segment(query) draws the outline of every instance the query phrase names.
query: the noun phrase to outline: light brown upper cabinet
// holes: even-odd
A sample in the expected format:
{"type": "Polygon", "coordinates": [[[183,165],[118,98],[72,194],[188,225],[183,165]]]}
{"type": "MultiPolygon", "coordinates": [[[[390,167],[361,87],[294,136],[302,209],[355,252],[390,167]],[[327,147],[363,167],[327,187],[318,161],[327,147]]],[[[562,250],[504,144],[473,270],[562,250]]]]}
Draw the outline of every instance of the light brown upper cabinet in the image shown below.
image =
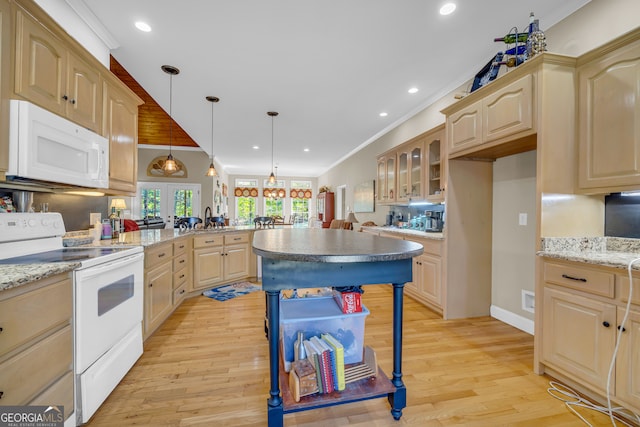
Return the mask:
{"type": "Polygon", "coordinates": [[[640,32],[636,32],[581,57],[578,63],[579,99],[579,117],[578,128],[579,150],[579,190],[584,193],[607,193],[615,191],[638,189],[640,185],[640,100],[638,96],[640,89],[640,32]]]}
{"type": "Polygon", "coordinates": [[[444,141],[445,135],[445,127],[444,124],[432,130],[425,137],[425,150],[427,162],[427,167],[425,167],[427,191],[426,197],[427,201],[434,203],[439,203],[444,201],[445,178],[446,174],[445,147],[444,141]]]}
{"type": "Polygon", "coordinates": [[[4,180],[7,169],[8,171],[9,155],[9,104],[8,100],[12,91],[10,78],[11,24],[11,8],[8,0],[0,0],[0,180],[4,180]]]}
{"type": "Polygon", "coordinates": [[[424,137],[421,135],[401,145],[396,152],[397,158],[397,193],[396,202],[404,202],[418,201],[424,199],[423,184],[424,145],[425,143],[424,137]]]}
{"type": "Polygon", "coordinates": [[[531,74],[527,74],[509,84],[494,91],[488,93],[483,97],[447,117],[449,149],[450,157],[459,157],[459,153],[465,153],[470,149],[517,135],[519,137],[534,133],[533,126],[535,122],[533,100],[533,83],[534,79],[531,74]]]}
{"type": "Polygon", "coordinates": [[[16,14],[15,81],[14,91],[17,96],[28,100],[48,110],[68,118],[76,123],[96,132],[101,132],[102,108],[102,86],[100,72],[71,50],[59,39],[45,27],[33,19],[23,10],[17,7],[16,14]]]}
{"type": "Polygon", "coordinates": [[[377,199],[379,203],[391,203],[396,201],[396,151],[394,151],[379,157],[377,161],[377,170],[378,182],[377,199]]]}
{"type": "Polygon", "coordinates": [[[103,134],[109,139],[109,189],[116,191],[130,193],[136,193],[138,165],[137,139],[138,131],[138,106],[142,102],[128,91],[122,90],[119,85],[112,82],[104,82],[104,125],[103,134]]]}

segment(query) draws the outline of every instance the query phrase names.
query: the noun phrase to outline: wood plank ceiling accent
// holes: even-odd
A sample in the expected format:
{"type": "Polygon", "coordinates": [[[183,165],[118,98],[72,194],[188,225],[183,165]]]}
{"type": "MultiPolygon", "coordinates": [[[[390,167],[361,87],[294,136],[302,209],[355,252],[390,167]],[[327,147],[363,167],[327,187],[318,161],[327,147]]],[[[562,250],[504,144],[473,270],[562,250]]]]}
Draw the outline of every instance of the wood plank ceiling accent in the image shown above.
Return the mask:
{"type": "MultiPolygon", "coordinates": [[[[170,117],[131,75],[126,70],[123,66],[116,61],[113,56],[110,56],[110,68],[113,73],[145,102],[138,109],[139,116],[138,121],[138,144],[158,145],[169,146],[169,123],[170,117]]],[[[172,118],[173,123],[172,126],[172,146],[195,147],[200,147],[172,118]]],[[[159,68],[157,72],[162,72],[159,68]]]]}

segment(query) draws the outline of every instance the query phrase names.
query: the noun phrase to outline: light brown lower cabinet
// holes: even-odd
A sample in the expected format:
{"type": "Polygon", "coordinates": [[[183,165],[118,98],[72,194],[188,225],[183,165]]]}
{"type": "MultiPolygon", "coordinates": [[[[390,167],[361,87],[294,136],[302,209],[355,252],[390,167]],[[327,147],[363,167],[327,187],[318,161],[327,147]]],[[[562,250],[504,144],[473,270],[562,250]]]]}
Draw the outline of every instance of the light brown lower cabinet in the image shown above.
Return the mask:
{"type": "Polygon", "coordinates": [[[194,236],[193,245],[193,278],[191,290],[200,290],[230,281],[250,277],[250,264],[251,256],[249,244],[250,233],[205,234],[194,236]]]}
{"type": "Polygon", "coordinates": [[[412,267],[413,278],[412,282],[406,283],[404,287],[406,294],[422,303],[433,310],[441,314],[443,313],[442,259],[443,241],[438,239],[423,238],[412,235],[404,235],[399,233],[387,232],[382,231],[378,233],[382,237],[387,237],[416,242],[423,245],[424,249],[423,253],[413,259],[413,269],[412,267]]]}
{"type": "MultiPolygon", "coordinates": [[[[583,266],[579,264],[546,259],[542,264],[542,302],[535,307],[542,310],[539,346],[536,351],[545,370],[553,376],[555,372],[579,386],[595,394],[601,400],[605,401],[609,369],[619,334],[620,340],[610,383],[612,401],[636,412],[640,412],[640,304],[640,299],[634,298],[623,332],[618,334],[625,312],[629,281],[625,274],[606,267],[583,266]]],[[[640,294],[640,277],[634,279],[635,288],[640,294]]]]}
{"type": "Polygon", "coordinates": [[[73,382],[73,341],[72,318],[73,296],[71,273],[66,273],[43,279],[27,285],[0,292],[0,362],[0,388],[2,405],[39,405],[62,404],[67,418],[74,411],[73,382]]]}
{"type": "Polygon", "coordinates": [[[170,315],[173,310],[173,244],[170,242],[156,245],[145,249],[144,292],[144,339],[148,338],[164,321],[170,315]]]}

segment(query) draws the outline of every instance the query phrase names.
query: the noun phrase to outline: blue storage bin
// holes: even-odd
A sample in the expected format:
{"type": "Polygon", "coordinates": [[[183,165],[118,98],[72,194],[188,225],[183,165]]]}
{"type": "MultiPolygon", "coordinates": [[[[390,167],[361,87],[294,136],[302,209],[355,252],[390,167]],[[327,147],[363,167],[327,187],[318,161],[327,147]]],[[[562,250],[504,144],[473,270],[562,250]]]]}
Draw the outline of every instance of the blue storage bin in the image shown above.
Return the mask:
{"type": "Polygon", "coordinates": [[[303,331],[305,339],[315,336],[319,337],[323,333],[329,333],[339,340],[344,347],[345,357],[345,364],[360,363],[363,357],[363,349],[365,318],[370,314],[366,307],[362,304],[362,312],[347,314],[342,313],[341,309],[332,297],[320,297],[289,299],[280,300],[280,335],[281,349],[285,370],[288,372],[294,359],[294,345],[298,331],[303,331]]]}

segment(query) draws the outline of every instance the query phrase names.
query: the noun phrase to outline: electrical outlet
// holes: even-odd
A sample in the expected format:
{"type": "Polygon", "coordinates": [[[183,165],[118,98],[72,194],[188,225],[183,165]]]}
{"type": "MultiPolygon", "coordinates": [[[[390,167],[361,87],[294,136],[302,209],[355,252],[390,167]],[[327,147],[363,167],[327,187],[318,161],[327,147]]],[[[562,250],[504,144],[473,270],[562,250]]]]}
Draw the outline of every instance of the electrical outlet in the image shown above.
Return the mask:
{"type": "Polygon", "coordinates": [[[97,212],[99,213],[90,213],[90,218],[89,223],[90,221],[90,227],[92,227],[94,226],[96,222],[101,222],[101,213],[97,212]]]}

